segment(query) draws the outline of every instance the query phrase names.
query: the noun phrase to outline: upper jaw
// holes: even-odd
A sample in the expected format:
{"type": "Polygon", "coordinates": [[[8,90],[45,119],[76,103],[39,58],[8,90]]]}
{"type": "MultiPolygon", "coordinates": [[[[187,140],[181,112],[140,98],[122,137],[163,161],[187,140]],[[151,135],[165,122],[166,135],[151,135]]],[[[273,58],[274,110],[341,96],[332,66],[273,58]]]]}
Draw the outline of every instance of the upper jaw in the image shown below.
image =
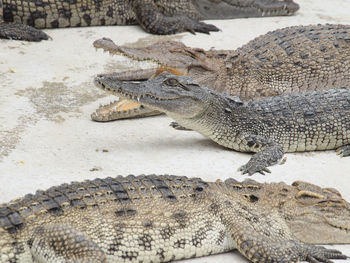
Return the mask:
{"type": "Polygon", "coordinates": [[[180,97],[176,95],[170,95],[164,96],[151,91],[151,90],[146,88],[144,84],[141,82],[122,81],[114,79],[110,77],[106,74],[107,75],[99,75],[95,77],[94,82],[96,86],[104,90],[112,93],[120,97],[136,101],[140,103],[149,103],[153,101],[161,101],[174,100],[180,97]]]}

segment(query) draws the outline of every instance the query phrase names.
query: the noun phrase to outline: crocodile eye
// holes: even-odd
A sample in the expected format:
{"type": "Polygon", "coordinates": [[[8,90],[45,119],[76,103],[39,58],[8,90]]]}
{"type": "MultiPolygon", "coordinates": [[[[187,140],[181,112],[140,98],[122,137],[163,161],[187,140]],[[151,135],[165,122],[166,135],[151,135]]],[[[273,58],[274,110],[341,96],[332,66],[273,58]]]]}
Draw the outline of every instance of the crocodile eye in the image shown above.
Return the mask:
{"type": "Polygon", "coordinates": [[[179,84],[177,83],[179,83],[177,79],[173,78],[169,78],[164,81],[165,84],[171,86],[175,86],[179,84]]]}

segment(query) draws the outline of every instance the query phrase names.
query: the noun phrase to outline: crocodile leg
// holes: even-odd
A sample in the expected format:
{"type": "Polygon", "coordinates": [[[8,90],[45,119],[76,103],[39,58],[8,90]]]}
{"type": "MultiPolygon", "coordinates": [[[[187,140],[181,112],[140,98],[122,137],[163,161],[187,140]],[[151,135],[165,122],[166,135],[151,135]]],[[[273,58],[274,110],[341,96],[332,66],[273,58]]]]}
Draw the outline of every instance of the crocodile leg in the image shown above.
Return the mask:
{"type": "Polygon", "coordinates": [[[16,23],[8,23],[4,22],[3,15],[3,5],[2,0],[0,0],[0,38],[9,39],[19,40],[34,41],[38,41],[50,39],[48,35],[42,31],[34,28],[30,26],[16,23]]]}
{"type": "Polygon", "coordinates": [[[252,231],[244,233],[240,232],[235,234],[239,245],[238,250],[246,257],[253,262],[271,262],[286,263],[304,261],[312,263],[317,263],[324,262],[328,263],[333,262],[328,259],[347,259],[348,257],[337,250],[331,249],[324,248],[326,247],[310,245],[294,240],[269,240],[262,234],[256,233],[252,228],[252,231]]]}
{"type": "Polygon", "coordinates": [[[106,263],[106,257],[103,251],[92,241],[88,239],[86,235],[66,225],[45,225],[37,228],[32,237],[30,244],[31,253],[38,262],[64,262],[68,263],[79,262],[87,262],[106,263]]]}
{"type": "Polygon", "coordinates": [[[350,144],[346,145],[340,147],[336,150],[337,154],[338,154],[343,157],[345,157],[350,156],[350,144]]]}
{"type": "Polygon", "coordinates": [[[257,135],[248,135],[243,137],[242,143],[247,149],[253,152],[256,152],[249,161],[248,163],[239,168],[239,169],[243,174],[248,173],[249,176],[257,172],[264,174],[264,172],[271,173],[267,167],[277,163],[283,156],[283,151],[282,147],[278,144],[264,137],[257,135]]]}
{"type": "Polygon", "coordinates": [[[252,262],[279,263],[292,263],[303,261],[314,263],[324,262],[331,263],[330,259],[347,259],[348,257],[344,255],[339,251],[304,243],[295,238],[282,216],[276,210],[263,209],[257,205],[260,201],[260,196],[252,194],[246,196],[246,201],[242,202],[235,202],[230,198],[213,195],[213,203],[220,206],[217,210],[221,219],[227,230],[236,244],[236,249],[252,262]]]}
{"type": "Polygon", "coordinates": [[[208,33],[211,31],[220,31],[216,26],[197,21],[190,18],[184,15],[167,16],[158,11],[153,1],[135,0],[133,6],[133,11],[135,12],[137,21],[147,32],[160,35],[173,34],[181,32],[188,31],[194,34],[195,32],[208,33]]]}
{"type": "Polygon", "coordinates": [[[47,34],[42,31],[27,25],[20,24],[16,23],[10,23],[0,22],[0,38],[18,40],[20,40],[36,42],[43,40],[47,40],[50,38],[47,34]]]}

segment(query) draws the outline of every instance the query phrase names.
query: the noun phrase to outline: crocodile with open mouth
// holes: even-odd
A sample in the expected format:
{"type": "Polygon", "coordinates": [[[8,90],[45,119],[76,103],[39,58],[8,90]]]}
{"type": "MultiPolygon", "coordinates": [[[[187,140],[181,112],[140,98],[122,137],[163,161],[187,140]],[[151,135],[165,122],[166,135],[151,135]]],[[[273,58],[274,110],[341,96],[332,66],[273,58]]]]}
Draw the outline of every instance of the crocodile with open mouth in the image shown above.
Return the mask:
{"type": "Polygon", "coordinates": [[[109,75],[99,75],[94,79],[97,86],[116,95],[142,104],[149,108],[163,112],[172,118],[182,127],[196,131],[225,147],[242,152],[251,152],[255,153],[246,165],[239,168],[242,172],[251,175],[257,172],[270,172],[267,167],[276,163],[281,160],[285,152],[295,152],[336,149],[341,156],[350,156],[350,88],[331,89],[324,91],[311,91],[264,98],[248,102],[242,102],[239,98],[215,91],[199,84],[187,76],[177,76],[167,72],[162,72],[158,77],[139,83],[117,80],[109,75]]]}

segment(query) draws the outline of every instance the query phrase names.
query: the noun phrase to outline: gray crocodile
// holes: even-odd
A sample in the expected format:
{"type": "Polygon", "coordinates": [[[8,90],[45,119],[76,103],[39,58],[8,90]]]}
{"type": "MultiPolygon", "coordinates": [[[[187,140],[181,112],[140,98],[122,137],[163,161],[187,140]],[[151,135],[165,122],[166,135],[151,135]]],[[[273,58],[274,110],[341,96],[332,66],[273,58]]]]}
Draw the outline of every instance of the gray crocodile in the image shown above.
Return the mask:
{"type": "MultiPolygon", "coordinates": [[[[179,42],[173,41],[160,42],[143,48],[132,48],[125,46],[119,46],[109,39],[100,39],[94,42],[95,47],[106,51],[113,55],[120,54],[137,61],[151,60],[157,62],[158,66],[152,69],[113,73],[115,78],[121,80],[144,80],[165,70],[177,74],[190,76],[200,84],[234,96],[238,96],[244,101],[249,101],[258,98],[310,90],[323,90],[350,84],[350,25],[327,25],[294,26],[271,31],[252,40],[237,50],[205,50],[197,48],[190,48],[179,42]]],[[[91,116],[94,121],[109,121],[117,119],[159,114],[149,109],[134,104],[128,105],[123,101],[121,105],[114,103],[101,107],[91,116]]]]}
{"type": "Polygon", "coordinates": [[[313,91],[269,97],[249,102],[243,102],[237,97],[227,95],[200,85],[187,76],[177,76],[168,72],[164,72],[156,78],[140,83],[127,82],[116,80],[108,75],[100,75],[95,78],[96,85],[102,89],[113,93],[118,96],[136,101],[147,107],[163,112],[172,118],[182,127],[196,131],[225,147],[243,152],[256,152],[247,164],[239,168],[242,172],[251,175],[257,172],[270,172],[267,167],[276,163],[281,160],[285,152],[294,152],[336,149],[341,156],[350,156],[350,89],[346,88],[334,89],[323,91],[313,91]]]}
{"type": "Polygon", "coordinates": [[[282,15],[292,15],[299,9],[299,5],[290,0],[248,0],[244,1],[228,0],[220,0],[216,1],[208,0],[120,0],[111,1],[99,0],[94,1],[74,0],[20,0],[16,1],[6,0],[0,0],[0,38],[6,38],[33,41],[39,41],[43,39],[48,39],[48,35],[37,29],[50,28],[57,28],[87,26],[118,25],[127,25],[140,24],[147,32],[155,34],[172,34],[185,31],[207,33],[220,30],[215,26],[198,21],[206,19],[225,19],[245,17],[271,16],[282,15]]]}
{"type": "Polygon", "coordinates": [[[90,180],[52,187],[0,205],[0,259],[1,263],[43,262],[47,263],[60,262],[72,263],[81,262],[107,263],[118,262],[165,262],[220,253],[236,249],[252,262],[286,263],[304,261],[315,263],[324,262],[331,263],[330,259],[348,259],[339,251],[318,246],[309,243],[350,243],[350,204],[343,199],[337,190],[330,188],[324,188],[301,181],[288,185],[281,183],[259,183],[252,180],[246,180],[241,183],[231,178],[225,181],[207,182],[200,179],[168,175],[130,176],[90,180]]]}

